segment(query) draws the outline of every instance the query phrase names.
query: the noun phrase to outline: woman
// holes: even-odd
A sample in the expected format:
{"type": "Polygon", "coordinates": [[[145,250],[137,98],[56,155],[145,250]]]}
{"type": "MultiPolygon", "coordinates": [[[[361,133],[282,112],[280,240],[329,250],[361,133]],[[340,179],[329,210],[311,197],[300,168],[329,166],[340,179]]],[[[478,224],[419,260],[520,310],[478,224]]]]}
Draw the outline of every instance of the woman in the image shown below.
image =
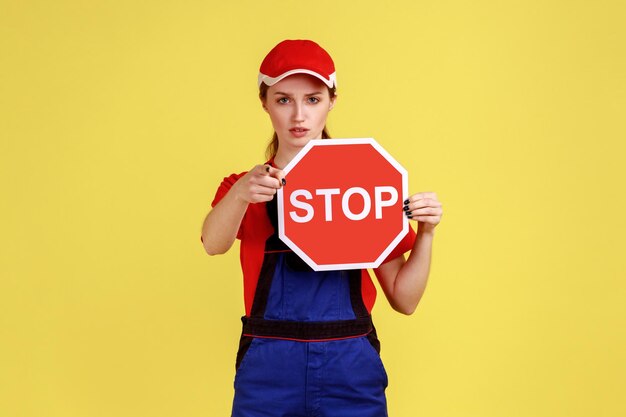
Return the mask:
{"type": "MultiPolygon", "coordinates": [[[[333,416],[378,417],[387,415],[385,392],[387,376],[379,355],[379,344],[370,314],[377,293],[367,270],[331,271],[315,272],[277,238],[275,193],[280,187],[289,186],[281,171],[310,139],[329,138],[325,125],[328,114],[336,102],[336,84],[334,64],[327,52],[314,42],[306,40],[286,40],[274,47],[262,62],[258,81],[263,109],[269,114],[275,133],[268,149],[269,161],[246,172],[225,177],[219,188],[203,226],[201,239],[208,255],[222,254],[229,250],[236,238],[240,239],[246,313],[237,356],[233,416],[333,416]]],[[[412,229],[375,272],[390,305],[399,312],[412,315],[424,291],[428,277],[434,229],[441,219],[442,208],[434,193],[426,192],[412,195],[405,201],[404,212],[407,217],[418,222],[417,234],[412,229]],[[403,254],[412,251],[406,261],[403,254]]]]}

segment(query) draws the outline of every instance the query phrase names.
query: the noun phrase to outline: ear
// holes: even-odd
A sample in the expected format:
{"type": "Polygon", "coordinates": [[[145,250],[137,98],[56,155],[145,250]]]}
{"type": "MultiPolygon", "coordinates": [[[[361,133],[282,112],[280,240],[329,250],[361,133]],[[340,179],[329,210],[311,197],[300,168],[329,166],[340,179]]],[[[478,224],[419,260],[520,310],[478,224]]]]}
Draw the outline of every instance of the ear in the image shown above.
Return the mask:
{"type": "Polygon", "coordinates": [[[336,93],[330,100],[329,111],[333,109],[334,108],[337,97],[336,93]]]}
{"type": "Polygon", "coordinates": [[[266,101],[265,100],[261,98],[260,100],[262,104],[262,107],[264,111],[269,113],[268,109],[266,105],[266,101]]]}

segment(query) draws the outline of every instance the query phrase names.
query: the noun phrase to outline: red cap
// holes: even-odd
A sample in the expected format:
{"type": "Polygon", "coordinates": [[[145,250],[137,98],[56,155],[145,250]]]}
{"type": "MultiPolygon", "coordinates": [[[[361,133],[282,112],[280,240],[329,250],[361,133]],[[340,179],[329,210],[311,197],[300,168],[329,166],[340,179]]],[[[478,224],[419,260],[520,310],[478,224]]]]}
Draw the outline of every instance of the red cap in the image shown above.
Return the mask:
{"type": "Polygon", "coordinates": [[[264,84],[271,86],[288,76],[298,73],[303,73],[312,75],[323,81],[330,88],[336,87],[336,79],[334,63],[329,54],[315,42],[308,40],[284,40],[277,45],[267,54],[260,67],[260,72],[258,78],[258,85],[264,84]]]}

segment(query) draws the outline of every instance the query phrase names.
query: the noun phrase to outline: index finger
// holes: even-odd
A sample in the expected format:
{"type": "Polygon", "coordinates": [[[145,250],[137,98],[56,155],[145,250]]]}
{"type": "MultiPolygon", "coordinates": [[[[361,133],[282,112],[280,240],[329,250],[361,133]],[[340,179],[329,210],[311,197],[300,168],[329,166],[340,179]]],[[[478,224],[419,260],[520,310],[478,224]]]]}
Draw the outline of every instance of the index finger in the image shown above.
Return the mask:
{"type": "Polygon", "coordinates": [[[276,178],[282,185],[286,184],[285,176],[282,170],[272,167],[271,165],[265,164],[263,167],[263,174],[269,176],[276,178]]]}
{"type": "Polygon", "coordinates": [[[413,195],[408,198],[407,200],[411,202],[419,201],[419,200],[427,198],[433,199],[437,199],[436,193],[432,192],[421,192],[413,195]]]}
{"type": "Polygon", "coordinates": [[[259,175],[275,178],[278,180],[278,184],[286,185],[287,181],[285,179],[285,175],[282,169],[275,168],[267,163],[263,165],[259,165],[260,170],[259,171],[259,175]]]}

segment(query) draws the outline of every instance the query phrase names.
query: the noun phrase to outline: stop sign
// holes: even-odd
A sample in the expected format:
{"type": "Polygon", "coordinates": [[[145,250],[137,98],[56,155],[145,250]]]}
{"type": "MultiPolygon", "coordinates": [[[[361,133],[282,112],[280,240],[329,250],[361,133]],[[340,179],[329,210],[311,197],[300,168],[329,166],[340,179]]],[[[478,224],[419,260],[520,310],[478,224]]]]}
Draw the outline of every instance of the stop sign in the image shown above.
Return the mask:
{"type": "Polygon", "coordinates": [[[408,219],[403,213],[403,201],[407,198],[408,178],[407,171],[372,138],[311,140],[284,169],[288,184],[277,191],[279,238],[316,271],[367,268],[377,268],[409,231],[408,219]]]}

